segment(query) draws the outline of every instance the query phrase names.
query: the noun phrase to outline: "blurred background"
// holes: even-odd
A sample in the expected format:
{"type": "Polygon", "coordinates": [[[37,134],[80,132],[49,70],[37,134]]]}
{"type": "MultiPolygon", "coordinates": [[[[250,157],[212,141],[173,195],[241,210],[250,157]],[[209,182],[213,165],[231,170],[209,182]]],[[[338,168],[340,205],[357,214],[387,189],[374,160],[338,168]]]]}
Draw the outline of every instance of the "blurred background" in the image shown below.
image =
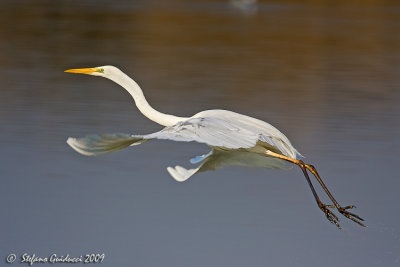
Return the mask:
{"type": "Polygon", "coordinates": [[[400,124],[400,4],[396,1],[245,1],[79,0],[2,0],[0,4],[0,191],[0,259],[3,263],[9,253],[48,257],[53,253],[75,257],[89,253],[105,253],[104,266],[400,266],[399,150],[400,124]],[[300,170],[296,168],[286,171],[229,167],[218,171],[198,174],[185,183],[176,183],[166,171],[166,166],[189,165],[188,158],[208,152],[209,148],[201,144],[155,141],[100,157],[86,157],[78,154],[64,143],[69,136],[77,137],[92,133],[123,132],[141,134],[157,131],[162,128],[141,115],[127,92],[109,80],[93,77],[63,73],[64,69],[115,64],[141,85],[150,104],[160,111],[181,116],[190,116],[202,110],[216,108],[234,110],[269,122],[286,134],[308,162],[316,166],[330,189],[342,205],[357,205],[355,213],[366,219],[367,229],[341,217],[342,231],[330,224],[318,208],[300,170]]]}

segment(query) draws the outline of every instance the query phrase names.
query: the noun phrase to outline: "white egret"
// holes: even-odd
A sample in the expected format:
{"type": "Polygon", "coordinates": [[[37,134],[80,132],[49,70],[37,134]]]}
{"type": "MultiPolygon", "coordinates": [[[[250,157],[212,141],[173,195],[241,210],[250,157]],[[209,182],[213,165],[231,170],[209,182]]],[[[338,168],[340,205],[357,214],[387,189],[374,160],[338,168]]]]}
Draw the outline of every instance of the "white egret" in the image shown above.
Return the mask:
{"type": "Polygon", "coordinates": [[[191,117],[179,117],[159,112],[152,108],[146,100],[142,91],[138,84],[115,66],[101,66],[93,68],[69,69],[64,72],[86,74],[108,78],[121,86],[131,94],[139,110],[152,121],[165,126],[161,131],[145,135],[138,135],[115,133],[117,134],[101,134],[91,135],[81,138],[68,138],[67,143],[79,153],[89,156],[95,156],[115,151],[130,146],[137,145],[152,139],[167,139],[177,141],[194,141],[206,144],[212,148],[208,154],[191,158],[191,163],[201,163],[199,167],[191,169],[186,169],[180,166],[166,168],[175,181],[183,182],[198,172],[217,169],[223,166],[232,165],[285,169],[285,161],[298,165],[301,169],[311,189],[318,206],[324,213],[329,221],[340,228],[338,217],[330,209],[336,208],[341,214],[362,226],[365,226],[359,216],[348,211],[355,206],[340,206],[323,182],[313,165],[306,164],[301,160],[302,156],[292,145],[286,136],[270,124],[254,118],[226,110],[208,110],[200,112],[191,117]],[[318,196],[308,175],[307,171],[311,171],[334,205],[323,204],[318,196]]]}

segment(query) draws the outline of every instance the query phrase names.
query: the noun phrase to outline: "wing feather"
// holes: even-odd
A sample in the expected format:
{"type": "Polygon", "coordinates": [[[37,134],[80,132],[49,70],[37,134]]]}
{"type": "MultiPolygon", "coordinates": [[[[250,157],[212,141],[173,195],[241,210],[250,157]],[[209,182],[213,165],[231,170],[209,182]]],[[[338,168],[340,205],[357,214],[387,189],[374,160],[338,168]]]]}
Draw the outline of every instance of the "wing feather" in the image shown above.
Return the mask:
{"type": "Polygon", "coordinates": [[[277,168],[281,169],[286,167],[285,162],[279,159],[268,157],[263,153],[264,149],[269,149],[290,157],[300,159],[302,156],[291,144],[285,135],[271,125],[263,121],[233,112],[221,110],[211,110],[199,113],[192,117],[184,121],[179,122],[175,125],[166,127],[160,131],[151,134],[143,135],[134,135],[118,133],[114,134],[101,134],[91,135],[81,138],[68,138],[67,143],[79,153],[89,156],[95,156],[109,153],[130,146],[139,144],[152,139],[164,139],[187,142],[194,141],[206,144],[213,147],[212,151],[205,155],[197,157],[190,162],[194,163],[202,162],[198,168],[186,169],[180,166],[168,167],[167,170],[176,181],[185,181],[196,173],[209,170],[215,170],[228,165],[236,165],[258,167],[277,168]]]}
{"type": "Polygon", "coordinates": [[[167,139],[177,141],[186,141],[184,142],[194,141],[207,144],[214,147],[223,147],[228,149],[249,148],[256,145],[258,138],[258,134],[243,128],[238,127],[234,124],[222,119],[211,117],[206,117],[202,118],[193,118],[176,124],[172,126],[166,127],[161,131],[143,136],[144,139],[167,139]]]}
{"type": "Polygon", "coordinates": [[[238,166],[259,167],[281,169],[287,169],[288,167],[285,161],[275,158],[265,156],[261,154],[238,150],[222,150],[212,149],[210,152],[204,155],[195,157],[189,161],[193,164],[202,163],[197,168],[187,169],[180,166],[170,167],[166,168],[169,173],[176,181],[181,182],[185,181],[197,173],[206,171],[215,170],[219,169],[225,166],[238,166]]]}
{"type": "Polygon", "coordinates": [[[119,150],[129,146],[139,144],[148,141],[141,136],[137,135],[133,135],[118,133],[112,134],[95,134],[86,136],[81,138],[68,137],[67,142],[73,149],[81,154],[88,156],[95,156],[104,154],[119,150]]]}
{"type": "Polygon", "coordinates": [[[212,147],[219,147],[229,149],[238,149],[242,148],[246,149],[255,147],[259,141],[269,144],[274,151],[290,157],[298,159],[302,157],[292,145],[285,135],[284,135],[271,125],[262,121],[236,113],[225,111],[212,111],[222,113],[214,117],[193,117],[185,121],[180,122],[172,126],[166,127],[161,131],[143,136],[144,139],[166,139],[176,141],[182,141],[186,142],[193,141],[206,144],[212,147]],[[233,116],[233,119],[227,115],[233,116]]]}

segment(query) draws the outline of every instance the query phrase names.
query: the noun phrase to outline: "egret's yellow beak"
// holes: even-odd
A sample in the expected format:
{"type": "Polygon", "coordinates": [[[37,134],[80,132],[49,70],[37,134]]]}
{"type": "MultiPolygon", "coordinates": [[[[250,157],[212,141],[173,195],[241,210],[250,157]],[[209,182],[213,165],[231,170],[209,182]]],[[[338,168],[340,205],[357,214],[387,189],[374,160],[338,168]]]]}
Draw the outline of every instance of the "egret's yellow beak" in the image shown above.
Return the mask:
{"type": "Polygon", "coordinates": [[[79,69],[72,69],[66,70],[63,72],[73,73],[90,74],[94,73],[95,72],[101,72],[99,68],[83,68],[79,69]]]}

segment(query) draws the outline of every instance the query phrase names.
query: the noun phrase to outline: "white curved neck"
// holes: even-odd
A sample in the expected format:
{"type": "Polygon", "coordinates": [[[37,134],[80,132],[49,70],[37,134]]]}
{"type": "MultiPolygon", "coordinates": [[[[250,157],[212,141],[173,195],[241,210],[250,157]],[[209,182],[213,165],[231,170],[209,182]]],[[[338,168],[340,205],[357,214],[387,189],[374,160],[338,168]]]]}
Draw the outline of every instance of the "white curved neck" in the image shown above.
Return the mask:
{"type": "Polygon", "coordinates": [[[172,115],[162,113],[152,108],[146,100],[142,91],[138,84],[132,79],[121,71],[118,75],[111,77],[105,77],[115,82],[121,86],[129,92],[133,98],[137,106],[141,113],[151,120],[161,125],[166,126],[170,126],[174,125],[180,121],[188,119],[184,117],[179,117],[172,115]]]}

